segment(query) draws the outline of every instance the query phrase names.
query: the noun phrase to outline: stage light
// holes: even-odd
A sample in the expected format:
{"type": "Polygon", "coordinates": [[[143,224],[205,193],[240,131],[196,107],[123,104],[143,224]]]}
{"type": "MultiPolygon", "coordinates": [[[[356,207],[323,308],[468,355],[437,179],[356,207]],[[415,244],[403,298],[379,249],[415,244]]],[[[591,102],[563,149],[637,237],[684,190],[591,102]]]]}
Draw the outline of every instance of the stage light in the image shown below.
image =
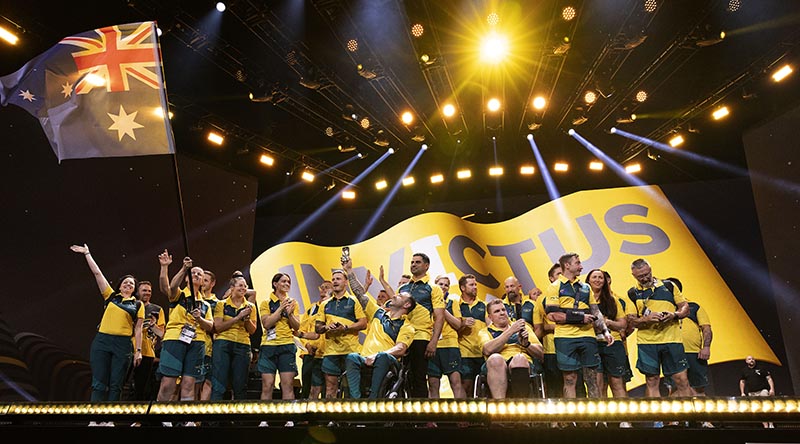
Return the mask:
{"type": "Polygon", "coordinates": [[[405,186],[409,186],[414,184],[415,182],[415,180],[413,176],[408,176],[402,179],[402,185],[405,186]]]}
{"type": "Polygon", "coordinates": [[[615,134],[617,131],[618,130],[614,127],[613,127],[609,130],[610,134],[615,134]]]}
{"type": "Polygon", "coordinates": [[[226,6],[224,2],[217,2],[216,5],[216,10],[220,12],[224,12],[226,10],[226,6]]]}
{"type": "Polygon", "coordinates": [[[456,110],[454,105],[450,104],[446,104],[442,109],[442,112],[445,117],[451,117],[455,114],[456,110]]]}
{"type": "Polygon", "coordinates": [[[347,43],[346,47],[348,51],[352,52],[356,52],[358,49],[358,41],[355,39],[350,39],[347,43]]]}
{"type": "Polygon", "coordinates": [[[487,22],[490,27],[493,27],[499,24],[500,19],[498,14],[494,12],[491,12],[487,17],[487,22]]]}
{"type": "Polygon", "coordinates": [[[781,81],[786,77],[793,72],[793,70],[791,66],[787,64],[786,64],[772,74],[772,78],[775,82],[779,82],[781,81]]]}
{"type": "Polygon", "coordinates": [[[543,110],[546,106],[547,102],[545,98],[541,96],[536,96],[532,102],[534,109],[539,110],[543,110]]]}
{"type": "Polygon", "coordinates": [[[354,200],[356,198],[356,194],[355,191],[350,190],[346,190],[342,192],[342,199],[350,200],[354,200]]]}
{"type": "Polygon", "coordinates": [[[410,125],[414,120],[414,116],[410,111],[406,111],[402,113],[401,117],[401,121],[406,125],[410,125]]]}
{"type": "Polygon", "coordinates": [[[377,190],[381,190],[387,188],[388,184],[386,180],[381,180],[375,183],[375,187],[377,190]]]}
{"type": "Polygon", "coordinates": [[[553,170],[556,171],[560,172],[564,172],[568,171],[569,167],[567,163],[561,162],[555,162],[553,170]]]}
{"type": "Polygon", "coordinates": [[[467,169],[465,169],[457,171],[457,178],[460,179],[466,179],[471,177],[471,170],[467,169]]]}
{"type": "Polygon", "coordinates": [[[215,132],[211,131],[212,132],[209,132],[207,136],[207,140],[217,145],[222,145],[224,138],[223,136],[215,132]]]}
{"type": "Polygon", "coordinates": [[[562,9],[562,16],[563,20],[567,21],[571,21],[575,18],[577,13],[575,8],[572,6],[567,6],[562,9]]]}
{"type": "Polygon", "coordinates": [[[304,170],[301,175],[301,179],[302,179],[307,182],[313,182],[315,178],[314,174],[307,170],[304,170]]]}
{"type": "Polygon", "coordinates": [[[356,147],[353,145],[347,144],[349,145],[338,145],[338,151],[344,153],[351,152],[356,150],[356,147]]]}
{"type": "Polygon", "coordinates": [[[499,63],[504,60],[508,53],[508,40],[503,36],[495,33],[491,33],[483,39],[481,46],[481,59],[488,63],[495,64],[499,63]]]}
{"type": "MultiPolygon", "coordinates": [[[[163,119],[164,117],[163,107],[157,107],[153,109],[153,113],[158,117],[163,119]]],[[[169,120],[170,119],[172,119],[174,115],[172,111],[168,111],[169,120]]]]}
{"type": "Polygon", "coordinates": [[[641,90],[636,93],[636,94],[635,98],[637,102],[642,103],[646,101],[648,97],[648,96],[646,92],[647,91],[641,90]]]}
{"type": "Polygon", "coordinates": [[[498,176],[502,176],[504,172],[504,171],[503,167],[499,166],[494,166],[496,167],[490,167],[489,170],[489,176],[497,177],[498,176]]]}
{"type": "Polygon", "coordinates": [[[603,163],[599,161],[591,161],[589,165],[589,169],[593,171],[602,171],[604,167],[603,163]]]}
{"type": "Polygon", "coordinates": [[[495,112],[499,110],[501,106],[500,100],[496,98],[491,98],[487,103],[487,109],[491,112],[495,112]]]}
{"type": "Polygon", "coordinates": [[[529,133],[526,137],[529,141],[532,141],[533,139],[533,135],[529,133]]]}
{"type": "Polygon", "coordinates": [[[685,140],[682,135],[678,134],[677,134],[670,138],[668,142],[671,147],[675,148],[681,145],[685,142],[685,140]]]}
{"type": "Polygon", "coordinates": [[[272,166],[274,163],[274,158],[266,154],[262,154],[260,157],[260,163],[261,163],[268,166],[272,166]]]}
{"type": "Polygon", "coordinates": [[[520,174],[523,175],[532,175],[536,172],[534,166],[526,165],[524,165],[520,167],[520,174]]]}
{"type": "Polygon", "coordinates": [[[592,104],[596,102],[597,98],[597,94],[593,91],[587,91],[584,96],[584,102],[587,104],[592,104]]]}
{"type": "Polygon", "coordinates": [[[418,38],[422,36],[424,32],[424,28],[422,24],[418,23],[415,23],[411,28],[411,32],[414,37],[418,38]]]}
{"type": "Polygon", "coordinates": [[[18,42],[19,38],[13,33],[1,26],[0,27],[0,39],[1,39],[7,42],[12,45],[16,45],[18,42]]]}
{"type": "Polygon", "coordinates": [[[726,106],[722,106],[716,110],[712,113],[712,116],[714,120],[719,120],[729,115],[730,114],[729,110],[726,106]]]}
{"type": "Polygon", "coordinates": [[[395,149],[390,147],[387,151],[390,155],[395,153],[395,149]]]}
{"type": "Polygon", "coordinates": [[[435,174],[430,177],[430,181],[432,184],[436,184],[441,183],[444,181],[444,178],[442,174],[435,174]]]}
{"type": "Polygon", "coordinates": [[[641,165],[638,163],[633,163],[635,164],[630,164],[625,166],[625,171],[629,174],[633,174],[637,173],[641,171],[641,165]]]}
{"type": "Polygon", "coordinates": [[[568,130],[568,135],[570,135],[571,136],[575,134],[575,130],[571,128],[571,129],[568,130]]]}
{"type": "Polygon", "coordinates": [[[741,1],[739,0],[729,0],[728,4],[727,9],[730,12],[735,12],[739,10],[741,6],[741,1]]]}
{"type": "Polygon", "coordinates": [[[368,129],[370,126],[370,121],[368,117],[363,117],[360,121],[359,123],[362,128],[364,129],[368,129]]]}
{"type": "Polygon", "coordinates": [[[333,127],[329,126],[325,128],[325,135],[329,137],[333,137],[334,135],[334,131],[333,127]]]}
{"type": "Polygon", "coordinates": [[[655,11],[657,7],[657,0],[645,0],[644,3],[644,8],[646,12],[650,12],[651,13],[655,11]]]}

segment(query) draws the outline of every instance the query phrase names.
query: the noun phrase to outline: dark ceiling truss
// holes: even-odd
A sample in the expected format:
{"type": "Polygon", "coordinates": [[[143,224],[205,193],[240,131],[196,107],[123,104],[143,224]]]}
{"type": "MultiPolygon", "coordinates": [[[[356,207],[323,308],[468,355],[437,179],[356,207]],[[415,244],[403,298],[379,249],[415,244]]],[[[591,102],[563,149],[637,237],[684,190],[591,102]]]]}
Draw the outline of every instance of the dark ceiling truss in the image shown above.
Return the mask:
{"type": "Polygon", "coordinates": [[[522,109],[519,127],[519,131],[538,129],[542,124],[548,107],[541,111],[531,110],[532,101],[536,95],[545,92],[546,103],[551,103],[567,57],[569,46],[564,46],[572,43],[583,9],[583,2],[577,3],[577,16],[569,22],[560,21],[561,9],[558,2],[552,2],[549,21],[544,42],[538,49],[539,56],[535,68],[535,73],[530,84],[528,96],[522,109]],[[568,41],[563,40],[566,36],[568,41]]]}
{"type": "Polygon", "coordinates": [[[406,29],[411,29],[411,11],[415,11],[419,16],[415,18],[425,27],[426,31],[421,38],[415,38],[410,32],[406,34],[410,44],[414,48],[419,67],[438,114],[441,118],[441,123],[450,136],[457,136],[462,134],[468,134],[468,127],[458,99],[443,51],[437,28],[433,26],[434,20],[430,10],[430,2],[425,0],[405,1],[397,0],[399,9],[405,7],[405,12],[404,16],[406,29]],[[444,103],[450,103],[454,106],[459,117],[458,122],[448,121],[441,112],[444,103]],[[419,60],[424,53],[428,55],[428,61],[419,60]]]}
{"type": "MultiPolygon", "coordinates": [[[[676,117],[665,121],[644,137],[654,140],[660,140],[672,132],[687,125],[690,121],[707,112],[728,97],[734,94],[755,80],[763,77],[765,73],[769,72],[782,61],[797,56],[800,51],[800,30],[797,30],[781,44],[776,46],[755,60],[743,70],[728,78],[721,86],[692,103],[676,117]]],[[[621,155],[623,163],[634,158],[647,149],[647,146],[639,142],[629,142],[623,147],[621,155]]]]}
{"type": "Polygon", "coordinates": [[[618,104],[625,100],[619,100],[621,94],[615,90],[613,79],[629,56],[632,50],[644,41],[646,34],[647,27],[651,24],[661,7],[660,3],[655,11],[649,12],[644,11],[641,0],[631,0],[625,9],[630,12],[619,23],[614,34],[610,33],[585,73],[578,87],[574,89],[571,96],[565,103],[560,112],[557,127],[561,128],[565,122],[575,125],[584,123],[593,109],[600,108],[599,103],[605,102],[604,113],[608,110],[615,111],[618,104]],[[594,104],[587,104],[583,102],[584,93],[590,90],[596,91],[599,96],[594,104]],[[613,106],[608,103],[615,98],[613,106]]]}
{"type": "Polygon", "coordinates": [[[359,74],[367,80],[367,84],[375,95],[378,100],[370,103],[383,103],[383,107],[372,106],[370,114],[376,117],[379,126],[394,140],[392,144],[395,148],[406,147],[409,138],[408,134],[411,128],[405,128],[398,119],[398,112],[403,109],[410,108],[415,115],[419,124],[423,125],[429,136],[434,136],[428,125],[428,118],[420,109],[403,85],[395,80],[399,78],[377,53],[371,49],[368,38],[359,31],[344,2],[337,0],[318,0],[311,2],[328,25],[329,29],[339,42],[340,46],[350,59],[354,67],[359,65],[363,67],[359,74]],[[358,42],[358,51],[347,51],[347,42],[352,38],[356,38],[358,42]]]}

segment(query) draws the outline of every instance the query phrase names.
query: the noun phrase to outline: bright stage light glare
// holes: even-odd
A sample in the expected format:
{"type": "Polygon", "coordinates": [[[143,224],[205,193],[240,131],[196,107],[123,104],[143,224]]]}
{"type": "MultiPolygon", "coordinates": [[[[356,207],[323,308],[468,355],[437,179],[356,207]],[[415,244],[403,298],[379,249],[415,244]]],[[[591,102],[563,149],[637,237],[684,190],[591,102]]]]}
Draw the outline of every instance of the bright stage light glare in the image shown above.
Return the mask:
{"type": "Polygon", "coordinates": [[[97,87],[104,86],[106,82],[104,78],[98,75],[93,73],[90,73],[85,76],[84,80],[89,83],[97,87]]]}
{"type": "Polygon", "coordinates": [[[618,130],[614,127],[612,127],[609,132],[612,134],[615,134],[617,131],[618,130]]]}
{"type": "Polygon", "coordinates": [[[772,74],[772,78],[775,82],[779,82],[793,72],[793,70],[791,66],[787,64],[786,64],[772,74]]]}
{"type": "Polygon", "coordinates": [[[12,45],[16,45],[18,43],[19,39],[16,35],[3,27],[0,26],[0,39],[1,39],[7,42],[12,45]]]}
{"type": "Polygon", "coordinates": [[[675,148],[683,144],[685,140],[682,135],[678,134],[677,134],[670,138],[668,142],[671,147],[675,148]]]}
{"type": "Polygon", "coordinates": [[[597,161],[591,161],[589,165],[589,169],[595,171],[602,171],[604,167],[604,163],[597,161]]]}
{"type": "Polygon", "coordinates": [[[466,179],[471,177],[471,170],[467,169],[465,169],[457,171],[457,178],[460,179],[466,179]]]}
{"type": "Polygon", "coordinates": [[[304,170],[301,175],[301,179],[302,179],[307,182],[313,182],[315,178],[314,174],[307,170],[304,170]]]}
{"type": "Polygon", "coordinates": [[[381,180],[375,183],[375,187],[377,190],[381,190],[387,188],[388,184],[386,180],[381,180]]]}
{"type": "Polygon", "coordinates": [[[480,50],[481,58],[484,61],[491,64],[496,64],[502,62],[508,54],[509,48],[508,41],[506,37],[495,33],[491,33],[484,38],[481,44],[480,50]]]}
{"type": "Polygon", "coordinates": [[[207,136],[207,140],[217,145],[222,145],[224,138],[223,136],[215,132],[211,131],[212,132],[209,132],[207,136]]]}
{"type": "Polygon", "coordinates": [[[595,92],[593,91],[587,91],[584,96],[584,102],[587,104],[592,104],[596,102],[597,96],[595,92]]]}
{"type": "Polygon", "coordinates": [[[575,134],[575,130],[571,128],[571,129],[568,130],[568,135],[573,136],[575,134]]]}
{"type": "Polygon", "coordinates": [[[394,154],[395,152],[394,148],[391,148],[391,147],[387,150],[389,154],[394,154]]]}
{"type": "Polygon", "coordinates": [[[489,26],[493,27],[499,24],[500,19],[498,14],[494,12],[491,12],[487,17],[487,22],[489,26]]]}
{"type": "Polygon", "coordinates": [[[641,90],[636,93],[636,94],[635,98],[637,102],[642,103],[646,101],[648,97],[648,96],[646,92],[647,91],[641,90]]]}
{"type": "Polygon", "coordinates": [[[560,172],[564,172],[568,171],[569,167],[567,163],[561,162],[555,162],[553,170],[556,171],[560,172]]]}
{"type": "Polygon", "coordinates": [[[422,144],[421,147],[422,150],[426,150],[428,149],[428,145],[426,144],[422,144]]]}
{"type": "Polygon", "coordinates": [[[424,28],[422,24],[418,23],[415,23],[411,28],[411,32],[413,36],[418,38],[422,36],[424,33],[424,28]]]}
{"type": "Polygon", "coordinates": [[[541,96],[536,96],[532,102],[534,109],[539,110],[543,110],[546,106],[547,102],[545,98],[541,96]]]}
{"type": "Polygon", "coordinates": [[[414,116],[410,111],[406,111],[401,114],[401,121],[406,125],[410,125],[414,120],[414,116]]]}
{"type": "Polygon", "coordinates": [[[368,117],[363,117],[359,122],[360,126],[364,129],[368,129],[370,126],[370,121],[368,117]]]}
{"type": "MultiPolygon", "coordinates": [[[[153,109],[153,112],[156,116],[160,118],[164,118],[164,112],[162,108],[163,107],[157,107],[153,109]]],[[[169,120],[170,119],[174,118],[174,114],[172,111],[168,111],[169,120]]]]}
{"type": "Polygon", "coordinates": [[[572,6],[567,6],[562,9],[562,16],[563,20],[567,21],[571,21],[575,18],[577,14],[576,9],[572,6]]]}
{"type": "Polygon", "coordinates": [[[356,197],[356,192],[351,190],[346,190],[342,192],[342,199],[350,200],[354,200],[356,197]]]}
{"type": "Polygon", "coordinates": [[[262,154],[260,157],[260,163],[270,166],[274,165],[274,158],[266,154],[262,154]]]}
{"type": "Polygon", "coordinates": [[[455,106],[451,104],[447,104],[443,106],[442,111],[443,115],[446,117],[452,117],[455,113],[455,106]]]}
{"type": "Polygon", "coordinates": [[[430,181],[432,184],[436,184],[441,183],[444,181],[444,176],[441,174],[435,174],[430,177],[430,181]]]}
{"type": "Polygon", "coordinates": [[[413,176],[408,176],[404,178],[403,177],[402,184],[404,186],[409,186],[414,184],[415,182],[415,180],[413,176]]]}
{"type": "Polygon", "coordinates": [[[495,112],[499,110],[501,106],[501,103],[499,99],[495,98],[491,98],[487,103],[487,109],[491,112],[495,112]]]}
{"type": "Polygon", "coordinates": [[[216,10],[220,12],[224,12],[226,10],[226,6],[224,2],[217,2],[216,5],[216,10]]]}
{"type": "Polygon", "coordinates": [[[489,176],[497,177],[498,176],[502,176],[504,172],[504,168],[500,166],[496,166],[494,167],[489,168],[489,176]]]}
{"type": "Polygon", "coordinates": [[[530,141],[534,140],[533,139],[533,135],[531,134],[529,134],[525,137],[530,141]]]}
{"type": "Polygon", "coordinates": [[[725,106],[723,106],[715,110],[712,114],[712,116],[714,120],[719,120],[729,115],[730,113],[729,109],[725,106]]]}
{"type": "Polygon", "coordinates": [[[638,163],[633,163],[635,164],[630,164],[625,166],[625,171],[630,174],[634,174],[640,172],[641,170],[641,165],[638,163]]]}
{"type": "Polygon", "coordinates": [[[657,7],[657,1],[655,0],[645,0],[644,3],[644,7],[645,11],[651,13],[655,11],[657,7]]]}
{"type": "Polygon", "coordinates": [[[520,174],[523,175],[532,175],[536,172],[534,166],[526,165],[524,165],[520,167],[520,174]]]}
{"type": "Polygon", "coordinates": [[[352,52],[356,52],[358,49],[358,41],[355,39],[350,39],[347,43],[346,47],[348,51],[352,52]]]}

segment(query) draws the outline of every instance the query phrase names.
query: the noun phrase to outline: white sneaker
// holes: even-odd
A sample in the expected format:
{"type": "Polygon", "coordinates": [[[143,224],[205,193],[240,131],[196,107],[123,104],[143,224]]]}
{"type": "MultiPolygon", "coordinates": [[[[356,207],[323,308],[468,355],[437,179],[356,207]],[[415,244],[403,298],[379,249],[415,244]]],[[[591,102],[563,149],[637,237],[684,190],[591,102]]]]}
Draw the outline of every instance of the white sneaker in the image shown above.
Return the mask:
{"type": "Polygon", "coordinates": [[[101,423],[97,423],[96,421],[89,421],[91,422],[87,425],[90,427],[95,427],[102,426],[101,423]]]}
{"type": "Polygon", "coordinates": [[[197,427],[197,426],[196,422],[190,422],[192,421],[184,423],[184,427],[197,427]]]}
{"type": "Polygon", "coordinates": [[[162,426],[165,427],[173,427],[173,426],[172,422],[162,422],[162,426]]]}
{"type": "Polygon", "coordinates": [[[288,421],[286,422],[284,427],[294,427],[295,425],[293,421],[288,421]]]}
{"type": "Polygon", "coordinates": [[[627,422],[620,422],[619,427],[622,428],[632,428],[632,424],[631,423],[626,421],[627,422]]]}
{"type": "Polygon", "coordinates": [[[266,421],[261,421],[258,426],[259,427],[269,427],[268,422],[266,421]]]}
{"type": "Polygon", "coordinates": [[[108,427],[115,427],[115,423],[110,421],[108,422],[101,423],[101,426],[108,427]]]}
{"type": "Polygon", "coordinates": [[[701,427],[704,428],[715,428],[715,427],[711,422],[705,421],[701,423],[701,427]]]}

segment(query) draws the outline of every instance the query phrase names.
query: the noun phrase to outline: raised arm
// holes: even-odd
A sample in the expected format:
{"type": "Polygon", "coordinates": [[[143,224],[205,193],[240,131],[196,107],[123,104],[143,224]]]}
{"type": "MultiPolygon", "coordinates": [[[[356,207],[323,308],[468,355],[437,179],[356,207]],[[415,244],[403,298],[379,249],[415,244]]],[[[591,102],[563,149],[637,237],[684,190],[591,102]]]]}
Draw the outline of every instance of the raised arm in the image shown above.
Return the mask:
{"type": "Polygon", "coordinates": [[[94,276],[99,289],[101,293],[111,286],[104,276],[99,267],[92,257],[88,245],[84,244],[83,246],[77,245],[72,245],[70,248],[73,252],[83,254],[85,257],[90,270],[94,276]]]}
{"type": "Polygon", "coordinates": [[[343,269],[347,275],[350,286],[353,293],[357,298],[361,304],[363,309],[366,309],[369,300],[369,296],[367,296],[365,289],[362,285],[358,280],[352,268],[352,261],[353,260],[349,259],[342,263],[343,269]]]}
{"type": "Polygon", "coordinates": [[[380,265],[379,270],[379,281],[382,287],[387,293],[389,297],[390,297],[394,296],[395,292],[391,285],[387,282],[385,278],[384,269],[383,265],[380,265]]]}
{"type": "Polygon", "coordinates": [[[191,258],[187,257],[183,259],[183,265],[175,275],[172,279],[169,284],[169,290],[168,295],[170,300],[173,301],[178,298],[178,295],[180,290],[180,286],[185,280],[187,274],[192,267],[192,262],[191,258]]]}
{"type": "Polygon", "coordinates": [[[170,284],[168,274],[168,268],[172,261],[172,256],[169,254],[167,248],[161,253],[159,254],[158,258],[160,266],[159,281],[159,287],[160,291],[172,301],[172,295],[170,291],[170,284]]]}

